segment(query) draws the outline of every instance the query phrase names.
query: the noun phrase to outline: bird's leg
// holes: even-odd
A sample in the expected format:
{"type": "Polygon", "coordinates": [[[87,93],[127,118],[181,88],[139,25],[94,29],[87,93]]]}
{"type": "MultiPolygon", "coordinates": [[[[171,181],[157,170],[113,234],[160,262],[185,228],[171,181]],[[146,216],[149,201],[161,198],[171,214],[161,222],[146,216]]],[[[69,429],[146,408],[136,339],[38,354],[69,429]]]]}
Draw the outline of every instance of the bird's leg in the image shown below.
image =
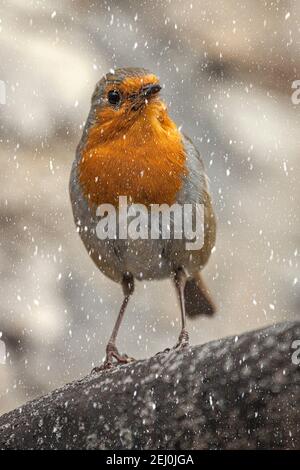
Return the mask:
{"type": "Polygon", "coordinates": [[[189,335],[186,329],[186,314],[185,309],[184,290],[186,282],[187,277],[183,269],[179,268],[175,273],[174,280],[180,303],[181,313],[181,331],[178,340],[177,344],[175,345],[175,349],[183,347],[189,344],[189,335]]]}
{"type": "Polygon", "coordinates": [[[124,316],[125,311],[130,297],[133,293],[134,289],[134,281],[133,277],[130,273],[126,273],[123,277],[122,285],[124,294],[124,298],[114,327],[106,348],[106,357],[104,363],[99,367],[95,367],[91,372],[98,372],[102,370],[111,368],[116,363],[122,364],[131,362],[135,359],[129,357],[125,354],[126,355],[121,355],[118,350],[116,346],[116,340],[119,329],[124,316]]]}
{"type": "MultiPolygon", "coordinates": [[[[174,282],[179,299],[180,303],[181,313],[181,331],[177,342],[173,349],[179,349],[189,344],[189,337],[188,333],[186,329],[186,315],[185,311],[184,290],[186,282],[186,275],[183,269],[179,268],[175,273],[174,278],[174,282]]],[[[170,347],[161,352],[157,353],[157,355],[170,352],[170,347]]]]}

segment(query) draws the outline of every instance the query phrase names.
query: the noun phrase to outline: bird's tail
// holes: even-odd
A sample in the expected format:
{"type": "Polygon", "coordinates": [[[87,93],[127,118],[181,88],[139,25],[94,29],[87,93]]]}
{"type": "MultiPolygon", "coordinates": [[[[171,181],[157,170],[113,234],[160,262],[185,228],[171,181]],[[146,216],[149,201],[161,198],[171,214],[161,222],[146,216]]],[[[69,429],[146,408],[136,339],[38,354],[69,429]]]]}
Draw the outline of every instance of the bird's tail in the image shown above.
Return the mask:
{"type": "Polygon", "coordinates": [[[205,315],[212,315],[216,312],[216,307],[204,282],[199,272],[194,277],[186,281],[185,290],[185,302],[186,314],[190,317],[195,317],[202,314],[205,315]]]}

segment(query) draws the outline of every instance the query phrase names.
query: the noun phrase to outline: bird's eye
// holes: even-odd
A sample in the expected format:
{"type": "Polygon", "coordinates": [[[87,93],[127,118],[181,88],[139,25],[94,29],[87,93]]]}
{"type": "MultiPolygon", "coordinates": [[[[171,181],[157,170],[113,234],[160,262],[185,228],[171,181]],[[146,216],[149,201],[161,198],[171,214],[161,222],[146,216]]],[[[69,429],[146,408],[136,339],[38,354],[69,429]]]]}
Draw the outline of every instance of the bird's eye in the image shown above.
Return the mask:
{"type": "Polygon", "coordinates": [[[108,92],[108,100],[110,104],[114,105],[118,104],[121,98],[120,93],[116,90],[112,90],[108,92]]]}

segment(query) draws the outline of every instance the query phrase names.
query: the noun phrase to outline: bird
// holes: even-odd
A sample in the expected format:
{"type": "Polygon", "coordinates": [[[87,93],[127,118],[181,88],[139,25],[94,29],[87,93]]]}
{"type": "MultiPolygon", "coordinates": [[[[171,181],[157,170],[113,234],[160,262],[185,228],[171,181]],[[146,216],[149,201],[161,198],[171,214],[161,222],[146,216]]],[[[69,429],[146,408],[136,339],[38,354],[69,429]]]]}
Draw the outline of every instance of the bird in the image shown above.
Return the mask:
{"type": "Polygon", "coordinates": [[[99,80],[92,95],[90,109],[71,170],[69,189],[74,220],[78,232],[91,258],[102,273],[122,286],[123,300],[113,330],[106,347],[105,359],[100,366],[93,368],[94,372],[130,362],[134,359],[118,351],[116,340],[129,300],[133,295],[135,283],[139,281],[171,279],[177,292],[181,311],[181,330],[175,348],[180,349],[190,344],[185,317],[195,317],[202,314],[210,316],[215,313],[216,307],[201,273],[209,258],[216,242],[216,219],[203,159],[191,140],[182,132],[171,118],[166,105],[161,97],[162,89],[158,76],[144,68],[128,67],[111,70],[99,80]],[[204,240],[200,250],[186,250],[185,239],[122,239],[115,237],[100,240],[97,234],[97,208],[102,204],[108,204],[120,212],[120,196],[126,196],[130,204],[141,204],[148,209],[157,204],[165,206],[190,204],[194,207],[200,203],[204,209],[204,240]]]}

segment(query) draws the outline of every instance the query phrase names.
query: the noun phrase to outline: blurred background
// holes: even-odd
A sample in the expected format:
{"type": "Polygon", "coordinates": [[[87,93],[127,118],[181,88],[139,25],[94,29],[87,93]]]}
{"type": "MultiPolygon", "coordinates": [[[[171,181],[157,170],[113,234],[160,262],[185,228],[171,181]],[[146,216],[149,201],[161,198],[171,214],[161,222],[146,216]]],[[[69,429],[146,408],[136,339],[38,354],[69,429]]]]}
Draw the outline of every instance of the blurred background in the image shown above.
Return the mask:
{"type": "MultiPolygon", "coordinates": [[[[300,3],[296,0],[266,0],[238,1],[232,0],[92,1],[76,0],[42,1],[2,0],[0,8],[0,37],[1,51],[0,78],[6,87],[6,104],[0,104],[0,334],[7,351],[6,365],[0,364],[0,414],[32,398],[89,373],[104,357],[105,345],[116,317],[122,297],[121,288],[96,270],[74,228],[68,193],[69,172],[86,117],[95,83],[110,69],[119,66],[143,66],[158,74],[164,87],[163,94],[172,117],[193,140],[203,155],[210,180],[218,221],[217,245],[204,274],[219,308],[214,319],[202,318],[189,323],[192,344],[197,344],[299,317],[300,293],[299,254],[300,106],[292,103],[292,82],[300,78],[300,3]]],[[[175,294],[169,281],[138,284],[119,337],[119,349],[138,358],[145,358],[175,343],[180,329],[180,313],[175,294]]]]}

